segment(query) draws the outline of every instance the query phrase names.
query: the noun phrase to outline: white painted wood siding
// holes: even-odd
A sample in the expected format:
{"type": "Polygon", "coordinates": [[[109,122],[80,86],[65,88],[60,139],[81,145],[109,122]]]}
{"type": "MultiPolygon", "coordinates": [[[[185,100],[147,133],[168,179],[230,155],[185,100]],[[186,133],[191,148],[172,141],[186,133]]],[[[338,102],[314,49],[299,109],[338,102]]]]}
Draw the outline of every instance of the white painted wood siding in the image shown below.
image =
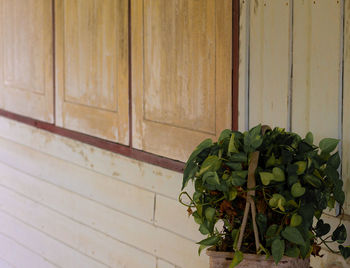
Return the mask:
{"type": "MultiPolygon", "coordinates": [[[[0,117],[0,267],[24,267],[28,268],[45,267],[115,267],[136,268],[140,267],[165,268],[209,268],[207,255],[198,256],[196,242],[202,238],[198,231],[198,227],[187,215],[186,209],[177,202],[182,178],[181,174],[106,151],[7,119],[0,117]]],[[[239,126],[241,130],[260,122],[287,127],[302,133],[311,127],[317,138],[325,136],[343,137],[343,175],[345,190],[349,193],[350,173],[350,109],[347,105],[350,101],[350,0],[336,1],[259,1],[241,0],[240,37],[239,126]]],[[[344,268],[350,265],[334,255],[328,254],[321,260],[312,260],[312,267],[327,267],[334,262],[344,268]]],[[[349,197],[345,212],[350,215],[349,197]]],[[[345,218],[345,225],[350,225],[348,214],[345,218]]]]}

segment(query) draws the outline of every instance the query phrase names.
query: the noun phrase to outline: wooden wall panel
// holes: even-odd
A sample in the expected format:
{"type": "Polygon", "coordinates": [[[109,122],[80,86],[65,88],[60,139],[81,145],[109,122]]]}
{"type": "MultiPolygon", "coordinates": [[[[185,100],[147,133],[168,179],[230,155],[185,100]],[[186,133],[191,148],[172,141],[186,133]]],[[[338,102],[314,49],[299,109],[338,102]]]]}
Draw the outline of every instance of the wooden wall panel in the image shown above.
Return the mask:
{"type": "MultiPolygon", "coordinates": [[[[138,250],[134,247],[125,244],[96,229],[90,228],[84,223],[75,221],[48,207],[23,196],[1,186],[0,191],[1,195],[0,200],[0,211],[20,220],[63,243],[97,261],[109,267],[140,267],[155,268],[156,259],[151,255],[138,250]]],[[[80,203],[71,203],[72,208],[75,204],[79,208],[80,203]]]]}
{"type": "Polygon", "coordinates": [[[232,2],[223,0],[205,0],[201,1],[189,0],[170,1],[156,0],[132,0],[132,53],[133,117],[133,144],[136,148],[180,160],[185,160],[196,145],[206,137],[216,138],[223,129],[231,127],[232,110],[231,105],[232,27],[232,2]]]}
{"type": "Polygon", "coordinates": [[[345,14],[344,33],[344,78],[343,82],[344,87],[343,110],[343,153],[342,155],[343,159],[342,166],[344,186],[344,190],[346,194],[346,202],[344,208],[347,214],[350,215],[350,104],[350,42],[350,1],[345,1],[345,9],[344,16],[345,14]]]}
{"type": "Polygon", "coordinates": [[[294,5],[293,63],[293,83],[292,130],[304,135],[310,130],[314,133],[317,141],[322,137],[329,137],[338,138],[338,132],[339,118],[338,114],[339,108],[340,67],[341,57],[340,53],[341,37],[341,4],[337,1],[311,1],[295,0],[294,5]]]}
{"type": "Polygon", "coordinates": [[[239,106],[238,121],[238,127],[239,131],[245,131],[248,127],[247,120],[248,122],[248,104],[247,93],[249,85],[249,24],[249,20],[250,16],[248,15],[250,6],[250,0],[240,0],[240,8],[239,43],[239,85],[238,102],[239,106]]]}
{"type": "MultiPolygon", "coordinates": [[[[4,233],[13,240],[41,256],[55,265],[54,267],[77,268],[75,267],[94,268],[106,268],[106,266],[73,249],[67,245],[41,232],[40,230],[30,226],[24,222],[0,211],[0,226],[2,233],[4,233]]],[[[15,266],[19,268],[24,266],[15,266]]]]}
{"type": "Polygon", "coordinates": [[[249,123],[250,127],[260,123],[274,126],[287,127],[288,111],[289,61],[290,29],[290,1],[286,0],[275,1],[257,0],[251,2],[250,17],[250,76],[249,109],[249,123]]]}
{"type": "MultiPolygon", "coordinates": [[[[53,268],[58,267],[49,262],[42,257],[34,253],[30,250],[24,247],[16,241],[10,238],[5,234],[0,233],[0,258],[5,260],[12,265],[7,267],[25,267],[48,268],[53,268]]],[[[0,263],[0,264],[2,268],[7,268],[0,263]]]]}
{"type": "Polygon", "coordinates": [[[127,0],[99,0],[57,0],[56,5],[56,41],[57,63],[56,67],[57,107],[57,125],[63,127],[124,144],[128,144],[128,121],[128,5],[127,0]]]}
{"type": "Polygon", "coordinates": [[[16,113],[51,123],[54,121],[53,114],[53,43],[52,16],[52,1],[42,0],[0,0],[0,104],[0,108],[16,113]]]}

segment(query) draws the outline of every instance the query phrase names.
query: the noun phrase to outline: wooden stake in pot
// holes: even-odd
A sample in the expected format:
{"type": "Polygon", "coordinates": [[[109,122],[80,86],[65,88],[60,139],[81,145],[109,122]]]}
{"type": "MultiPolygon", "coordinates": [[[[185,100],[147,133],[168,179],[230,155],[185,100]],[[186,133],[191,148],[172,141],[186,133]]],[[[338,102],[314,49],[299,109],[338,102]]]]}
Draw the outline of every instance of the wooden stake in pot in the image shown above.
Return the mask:
{"type": "MultiPolygon", "coordinates": [[[[244,233],[247,222],[249,211],[251,209],[252,218],[254,234],[255,238],[256,251],[258,251],[260,246],[259,235],[257,226],[256,221],[256,209],[254,200],[256,183],[255,178],[255,171],[258,165],[259,157],[259,150],[252,153],[248,169],[248,176],[247,187],[248,189],[245,209],[242,223],[238,241],[237,248],[239,251],[242,245],[243,237],[244,233]]],[[[264,125],[262,128],[262,134],[264,135],[267,130],[272,130],[269,126],[264,125]]]]}
{"type": "Polygon", "coordinates": [[[254,195],[255,197],[255,188],[256,184],[255,177],[255,171],[258,165],[259,153],[258,151],[254,152],[253,151],[250,162],[248,169],[248,176],[247,187],[248,189],[245,209],[242,223],[238,241],[237,248],[239,250],[240,250],[247,221],[250,208],[251,208],[252,217],[255,240],[256,250],[258,251],[260,246],[258,230],[256,222],[256,209],[255,204],[253,198],[254,195]]]}

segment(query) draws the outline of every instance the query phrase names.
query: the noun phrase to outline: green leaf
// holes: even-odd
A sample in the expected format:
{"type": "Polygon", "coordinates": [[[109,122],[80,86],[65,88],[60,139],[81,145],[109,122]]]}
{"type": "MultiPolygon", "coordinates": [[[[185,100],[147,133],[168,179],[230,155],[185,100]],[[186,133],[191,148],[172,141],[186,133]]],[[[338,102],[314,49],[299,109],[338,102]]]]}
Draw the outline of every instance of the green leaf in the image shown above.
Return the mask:
{"type": "Polygon", "coordinates": [[[204,235],[206,235],[210,233],[209,229],[207,227],[206,223],[202,223],[199,228],[200,233],[204,235]]]}
{"type": "Polygon", "coordinates": [[[233,260],[232,261],[229,267],[229,268],[233,268],[237,266],[243,259],[243,253],[240,251],[236,251],[234,254],[233,260]]]}
{"type": "Polygon", "coordinates": [[[297,173],[299,166],[296,164],[288,164],[287,167],[287,172],[289,176],[293,176],[298,174],[297,173]]]}
{"type": "Polygon", "coordinates": [[[334,169],[338,169],[338,166],[339,168],[341,162],[339,153],[337,152],[334,154],[328,159],[327,164],[328,165],[332,166],[334,169]]]}
{"type": "Polygon", "coordinates": [[[215,245],[220,241],[220,237],[216,236],[212,236],[210,237],[205,239],[200,241],[201,242],[197,242],[197,244],[201,245],[210,246],[215,245]]]}
{"type": "Polygon", "coordinates": [[[234,162],[226,162],[225,165],[229,167],[233,170],[238,171],[242,170],[242,163],[234,162]]]}
{"type": "Polygon", "coordinates": [[[274,180],[278,182],[286,181],[285,180],[285,176],[284,171],[280,168],[278,167],[274,167],[272,171],[272,172],[274,176],[274,180]]]}
{"type": "Polygon", "coordinates": [[[204,161],[201,166],[198,176],[200,176],[206,172],[209,171],[216,171],[218,168],[220,161],[218,157],[219,156],[213,155],[209,156],[204,160],[204,161]]]}
{"type": "Polygon", "coordinates": [[[309,132],[306,134],[305,141],[306,142],[311,145],[313,144],[313,142],[314,138],[312,133],[310,132],[309,132]]]}
{"type": "Polygon", "coordinates": [[[337,146],[339,142],[339,140],[338,139],[330,138],[325,138],[320,141],[319,146],[323,154],[324,153],[331,153],[337,146]]]}
{"type": "Polygon", "coordinates": [[[284,206],[286,202],[286,200],[282,195],[278,194],[273,194],[272,198],[269,201],[269,205],[274,208],[280,208],[281,211],[284,211],[284,206]]]}
{"type": "Polygon", "coordinates": [[[230,139],[228,147],[228,155],[231,155],[231,153],[238,153],[238,151],[235,145],[235,135],[236,134],[232,133],[230,139]]]}
{"type": "Polygon", "coordinates": [[[232,185],[237,186],[242,186],[246,181],[246,179],[236,174],[232,174],[232,177],[231,181],[232,185]]]}
{"type": "Polygon", "coordinates": [[[272,152],[272,154],[266,162],[266,166],[267,168],[275,165],[276,161],[274,154],[272,152]]]}
{"type": "Polygon", "coordinates": [[[298,214],[302,216],[303,220],[302,225],[304,230],[308,230],[311,228],[313,221],[313,217],[315,213],[315,209],[314,208],[313,203],[307,203],[303,205],[302,205],[298,211],[298,214]]]}
{"type": "Polygon", "coordinates": [[[267,260],[271,255],[268,249],[266,248],[260,243],[259,249],[260,248],[258,252],[260,252],[261,251],[265,253],[266,257],[267,260]]]}
{"type": "Polygon", "coordinates": [[[265,186],[270,184],[270,182],[274,179],[274,175],[272,173],[268,172],[259,172],[260,177],[263,184],[264,186],[265,184],[265,186]]]}
{"type": "Polygon", "coordinates": [[[220,145],[224,139],[229,138],[232,132],[230,129],[226,129],[222,131],[219,137],[218,142],[220,145]]]}
{"type": "Polygon", "coordinates": [[[182,190],[185,188],[188,182],[194,175],[197,171],[198,167],[196,163],[193,162],[196,157],[204,150],[210,147],[213,143],[211,139],[206,139],[200,143],[192,153],[188,159],[185,166],[184,173],[183,177],[182,190]]]}
{"type": "Polygon", "coordinates": [[[321,218],[317,223],[316,226],[315,230],[316,234],[317,237],[321,237],[327,234],[330,230],[330,225],[326,223],[325,224],[321,218]]]}
{"type": "Polygon", "coordinates": [[[347,235],[346,229],[344,225],[345,224],[343,224],[336,228],[337,229],[333,232],[332,236],[332,240],[335,241],[336,241],[340,244],[344,243],[346,239],[347,235]]]}
{"type": "Polygon", "coordinates": [[[334,191],[334,197],[337,202],[341,205],[343,205],[345,200],[345,193],[341,190],[337,190],[339,191],[334,191]]]}
{"type": "Polygon", "coordinates": [[[290,257],[297,258],[299,257],[300,253],[300,251],[298,247],[296,246],[293,247],[286,250],[285,255],[290,257]]]}
{"type": "Polygon", "coordinates": [[[341,245],[339,245],[339,249],[341,254],[345,260],[350,257],[350,246],[345,246],[345,247],[341,245]]]}
{"type": "Polygon", "coordinates": [[[218,176],[216,172],[208,171],[210,172],[206,172],[203,177],[203,182],[206,182],[207,184],[214,185],[220,185],[220,181],[218,176]]]}
{"type": "Polygon", "coordinates": [[[288,182],[289,186],[293,185],[294,183],[298,182],[298,176],[296,175],[290,175],[292,176],[288,176],[288,182]]]}
{"type": "Polygon", "coordinates": [[[196,223],[200,225],[204,222],[203,221],[201,217],[199,216],[198,211],[196,211],[191,215],[193,216],[196,223]]]}
{"type": "Polygon", "coordinates": [[[258,213],[256,218],[256,222],[258,226],[260,236],[263,241],[263,239],[267,226],[267,219],[266,215],[262,214],[263,213],[258,213]]]}
{"type": "Polygon", "coordinates": [[[195,203],[199,203],[200,199],[202,195],[202,193],[196,191],[196,192],[193,193],[193,199],[195,203]]]}
{"type": "MultiPolygon", "coordinates": [[[[332,195],[327,202],[327,206],[329,209],[333,209],[335,205],[335,199],[332,195]]],[[[345,199],[345,194],[344,197],[345,199]]]]}
{"type": "Polygon", "coordinates": [[[241,171],[233,171],[232,174],[235,175],[239,176],[240,177],[245,179],[247,177],[248,173],[248,172],[247,170],[243,170],[241,171]]]}
{"type": "Polygon", "coordinates": [[[199,257],[202,251],[203,250],[209,246],[201,245],[200,245],[198,249],[198,253],[199,257]]]}
{"type": "Polygon", "coordinates": [[[302,222],[302,217],[299,215],[295,213],[296,214],[293,214],[291,218],[290,225],[291,227],[295,227],[299,226],[302,222]]]}
{"type": "Polygon", "coordinates": [[[262,144],[263,140],[260,133],[261,133],[261,125],[259,125],[249,130],[249,132],[246,132],[244,136],[244,148],[245,152],[252,152],[254,151],[262,144]]]}
{"type": "Polygon", "coordinates": [[[187,162],[188,163],[192,161],[196,157],[204,150],[208,148],[213,145],[212,139],[207,139],[203,141],[195,148],[195,149],[190,156],[187,162]]]}
{"type": "Polygon", "coordinates": [[[233,240],[237,240],[236,239],[239,234],[239,229],[233,229],[231,233],[231,236],[233,240]]]}
{"type": "Polygon", "coordinates": [[[292,196],[296,198],[301,196],[305,194],[306,189],[304,187],[303,188],[299,182],[292,184],[291,190],[292,196]]]}
{"type": "Polygon", "coordinates": [[[237,189],[236,188],[232,188],[231,190],[230,188],[229,195],[229,201],[231,201],[235,199],[237,195],[237,189]]]}
{"type": "Polygon", "coordinates": [[[272,242],[271,251],[272,249],[272,255],[274,260],[277,266],[278,263],[281,259],[284,254],[285,246],[284,240],[276,239],[272,242]]]}
{"type": "Polygon", "coordinates": [[[304,180],[311,185],[316,188],[317,188],[321,187],[322,183],[320,179],[315,176],[310,174],[307,174],[304,176],[304,180]]]}
{"type": "Polygon", "coordinates": [[[186,186],[187,184],[190,179],[194,178],[194,176],[198,170],[198,166],[197,163],[193,162],[190,162],[187,164],[186,165],[183,176],[183,181],[181,190],[183,190],[186,186]]]}
{"type": "Polygon", "coordinates": [[[239,237],[240,229],[235,229],[233,230],[232,231],[231,235],[232,237],[234,242],[233,245],[233,249],[236,250],[238,242],[239,237]],[[236,230],[238,231],[235,231],[236,230]]]}
{"type": "Polygon", "coordinates": [[[211,207],[208,207],[205,211],[205,216],[207,219],[207,220],[211,222],[212,221],[213,221],[215,215],[216,209],[211,207]]]}
{"type": "Polygon", "coordinates": [[[305,242],[305,245],[300,245],[300,254],[303,259],[304,259],[309,256],[310,256],[310,254],[313,248],[310,244],[310,240],[308,238],[305,242]]]}
{"type": "Polygon", "coordinates": [[[249,132],[250,136],[255,137],[260,135],[261,133],[261,124],[258,125],[250,129],[249,132]]]}
{"type": "Polygon", "coordinates": [[[327,164],[325,171],[326,176],[330,179],[333,183],[339,179],[339,174],[336,168],[335,168],[331,165],[329,165],[327,164]]]}
{"type": "Polygon", "coordinates": [[[305,161],[298,161],[295,163],[294,164],[298,166],[297,172],[296,170],[297,175],[300,175],[304,173],[306,169],[307,165],[307,162],[305,161]]]}
{"type": "Polygon", "coordinates": [[[281,233],[284,238],[293,243],[299,245],[305,245],[305,242],[301,234],[297,228],[293,227],[287,226],[281,233]]]}
{"type": "Polygon", "coordinates": [[[247,160],[247,154],[243,152],[239,152],[241,153],[235,153],[231,155],[230,160],[230,161],[237,162],[246,162],[247,160]]]}
{"type": "Polygon", "coordinates": [[[266,237],[269,238],[274,237],[272,236],[276,235],[278,229],[278,225],[277,224],[273,224],[269,226],[266,232],[266,237]]]}

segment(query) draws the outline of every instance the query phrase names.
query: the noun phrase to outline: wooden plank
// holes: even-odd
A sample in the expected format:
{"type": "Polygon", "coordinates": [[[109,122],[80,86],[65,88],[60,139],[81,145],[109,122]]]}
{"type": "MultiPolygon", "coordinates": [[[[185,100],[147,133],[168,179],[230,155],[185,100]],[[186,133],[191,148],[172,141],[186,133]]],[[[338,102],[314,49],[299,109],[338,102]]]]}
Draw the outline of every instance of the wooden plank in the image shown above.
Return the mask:
{"type": "Polygon", "coordinates": [[[2,232],[25,247],[40,255],[54,264],[60,267],[73,268],[79,267],[94,268],[105,268],[106,266],[78,252],[64,244],[31,227],[20,221],[0,211],[0,227],[2,232]]]}
{"type": "Polygon", "coordinates": [[[230,128],[232,121],[231,96],[232,42],[232,2],[221,0],[204,0],[200,1],[188,0],[173,1],[151,0],[133,0],[131,4],[132,18],[132,42],[133,126],[133,144],[135,148],[143,150],[178,160],[185,161],[193,149],[206,137],[217,138],[223,128],[230,128]]]}
{"type": "Polygon", "coordinates": [[[249,22],[248,20],[250,16],[248,15],[250,3],[250,0],[240,0],[240,19],[239,32],[240,30],[239,39],[239,45],[240,43],[239,50],[239,81],[238,106],[239,110],[238,117],[238,127],[239,131],[245,131],[247,127],[246,123],[248,115],[247,111],[248,107],[248,101],[246,97],[248,88],[249,81],[248,70],[248,63],[249,43],[246,41],[249,41],[249,34],[248,30],[249,22]]]}
{"type": "Polygon", "coordinates": [[[5,235],[0,233],[0,258],[4,259],[14,267],[25,267],[48,268],[53,268],[57,267],[40,256],[34,253],[16,242],[5,235]]]}
{"type": "Polygon", "coordinates": [[[43,232],[68,245],[82,253],[106,265],[113,267],[154,267],[156,262],[154,257],[118,241],[105,234],[96,231],[72,220],[22,196],[10,191],[3,187],[0,187],[0,209],[8,214],[20,219],[28,224],[37,228],[43,232]]]}
{"type": "Polygon", "coordinates": [[[175,266],[163,260],[159,259],[157,261],[157,267],[155,268],[175,268],[175,266]]]}
{"type": "Polygon", "coordinates": [[[338,138],[339,120],[338,112],[339,106],[340,68],[341,22],[341,6],[340,1],[308,1],[296,0],[294,3],[294,21],[293,44],[293,71],[292,130],[304,136],[309,130],[314,133],[316,142],[325,137],[329,137],[338,138]]]}
{"type": "Polygon", "coordinates": [[[250,13],[250,67],[249,120],[250,127],[254,126],[260,123],[272,126],[287,127],[288,112],[289,58],[289,40],[290,23],[289,0],[273,1],[258,0],[252,2],[250,13]]]}
{"type": "MultiPolygon", "coordinates": [[[[201,267],[207,263],[207,256],[197,257],[197,245],[193,242],[178,236],[163,228],[162,229],[106,207],[67,191],[21,173],[11,168],[0,164],[1,173],[0,178],[0,192],[5,198],[0,200],[0,208],[12,215],[21,219],[30,225],[35,226],[52,237],[69,245],[79,251],[104,263],[106,260],[106,256],[98,258],[98,256],[110,254],[106,247],[114,248],[118,245],[112,245],[112,238],[132,246],[148,253],[169,261],[181,267],[201,267]],[[89,246],[78,243],[82,240],[90,242],[89,246]],[[70,232],[76,232],[77,228],[80,228],[78,233],[74,235],[70,232]],[[101,249],[93,249],[98,244],[101,249]],[[108,252],[98,252],[106,249],[108,252]],[[96,252],[91,256],[90,251],[96,252]]],[[[137,250],[131,247],[130,252],[126,249],[120,250],[120,254],[125,254],[126,261],[137,250]]],[[[140,254],[140,259],[144,253],[140,254]]]]}
{"type": "Polygon", "coordinates": [[[53,44],[52,17],[52,1],[40,0],[0,0],[0,34],[1,38],[0,43],[0,108],[19,114],[24,115],[40,120],[52,123],[54,122],[53,113],[53,44]]]}
{"type": "Polygon", "coordinates": [[[0,267],[5,268],[16,268],[14,266],[2,259],[0,259],[0,267]]]}
{"type": "Polygon", "coordinates": [[[155,225],[168,229],[178,234],[186,237],[194,241],[198,242],[205,238],[198,230],[199,229],[199,225],[195,223],[193,217],[188,215],[187,208],[179,203],[178,200],[174,200],[163,196],[157,195],[156,198],[155,225]]]}
{"type": "Polygon", "coordinates": [[[44,181],[98,202],[113,209],[120,211],[149,222],[153,221],[154,193],[112,178],[80,167],[65,161],[46,155],[40,153],[31,149],[12,143],[0,138],[0,160],[10,166],[40,179],[44,181]]]}
{"type": "MultiPolygon", "coordinates": [[[[177,199],[182,181],[182,174],[170,170],[146,163],[129,158],[94,147],[84,143],[63,137],[1,117],[0,118],[0,136],[17,143],[41,152],[47,155],[73,163],[82,167],[114,178],[121,181],[152,191],[177,199]]],[[[41,168],[50,169],[48,165],[41,168]]],[[[18,153],[22,150],[18,148],[18,153]]],[[[23,147],[23,155],[25,151],[23,147]]]]}
{"type": "Polygon", "coordinates": [[[342,176],[344,183],[344,190],[346,194],[346,201],[344,207],[345,212],[350,216],[350,109],[349,105],[350,101],[350,1],[345,1],[345,6],[344,13],[345,17],[344,32],[344,68],[343,93],[344,91],[343,100],[343,139],[342,143],[343,147],[343,151],[342,158],[343,156],[342,167],[342,176]]]}
{"type": "Polygon", "coordinates": [[[125,144],[129,143],[128,71],[128,5],[127,0],[116,1],[112,0],[99,1],[91,0],[80,1],[76,0],[57,0],[55,5],[56,47],[56,83],[57,93],[56,97],[57,119],[57,125],[91,135],[125,144]]]}

